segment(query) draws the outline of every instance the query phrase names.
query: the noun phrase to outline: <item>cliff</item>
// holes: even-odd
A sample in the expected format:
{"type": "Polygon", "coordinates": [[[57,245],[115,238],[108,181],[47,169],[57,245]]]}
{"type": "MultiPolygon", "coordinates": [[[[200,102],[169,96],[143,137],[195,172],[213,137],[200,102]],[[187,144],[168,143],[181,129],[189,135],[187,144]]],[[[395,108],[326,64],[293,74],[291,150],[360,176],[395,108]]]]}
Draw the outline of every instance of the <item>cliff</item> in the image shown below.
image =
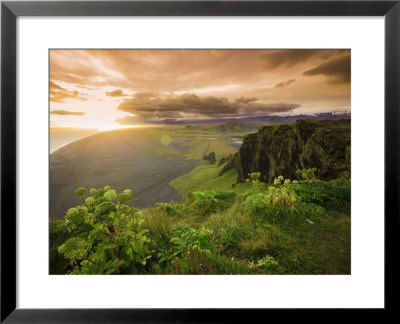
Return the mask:
{"type": "Polygon", "coordinates": [[[265,182],[272,182],[275,177],[282,175],[286,178],[295,179],[297,169],[318,168],[318,177],[322,179],[334,179],[343,171],[350,171],[350,120],[325,120],[321,121],[311,120],[300,120],[293,124],[267,126],[263,127],[256,133],[245,136],[240,150],[229,164],[238,170],[238,182],[244,182],[250,172],[261,172],[261,180],[265,182]]]}

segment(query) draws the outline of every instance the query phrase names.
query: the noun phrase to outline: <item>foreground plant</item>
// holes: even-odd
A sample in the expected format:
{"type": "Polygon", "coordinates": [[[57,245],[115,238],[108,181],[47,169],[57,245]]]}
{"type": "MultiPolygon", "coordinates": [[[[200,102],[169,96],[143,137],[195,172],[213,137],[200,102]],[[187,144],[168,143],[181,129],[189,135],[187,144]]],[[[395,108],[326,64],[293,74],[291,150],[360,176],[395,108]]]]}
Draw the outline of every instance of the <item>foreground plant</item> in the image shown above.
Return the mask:
{"type": "Polygon", "coordinates": [[[127,204],[132,200],[130,189],[118,194],[107,185],[103,188],[90,190],[91,196],[86,198],[87,192],[85,188],[78,188],[75,193],[82,200],[83,204],[74,208],[69,209],[65,217],[65,228],[70,237],[58,248],[58,252],[68,259],[70,267],[69,273],[76,274],[97,274],[130,273],[137,267],[145,266],[147,261],[152,256],[148,247],[149,239],[146,230],[142,229],[143,219],[139,211],[127,204]]]}

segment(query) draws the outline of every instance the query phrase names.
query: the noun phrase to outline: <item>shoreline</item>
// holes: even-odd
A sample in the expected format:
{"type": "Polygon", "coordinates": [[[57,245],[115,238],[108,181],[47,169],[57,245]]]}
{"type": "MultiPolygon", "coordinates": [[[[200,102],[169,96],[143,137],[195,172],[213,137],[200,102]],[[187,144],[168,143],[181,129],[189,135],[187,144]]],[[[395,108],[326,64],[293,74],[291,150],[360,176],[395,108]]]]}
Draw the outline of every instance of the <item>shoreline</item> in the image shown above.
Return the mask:
{"type": "MultiPolygon", "coordinates": [[[[93,135],[100,133],[100,131],[94,132],[90,134],[86,134],[82,136],[76,137],[72,139],[67,141],[66,143],[60,144],[54,144],[52,145],[52,138],[51,131],[50,129],[49,142],[49,155],[53,154],[54,153],[62,148],[66,146],[82,139],[84,139],[93,135]],[[53,145],[53,149],[52,147],[53,145]],[[55,145],[55,149],[54,147],[55,145]]],[[[53,141],[57,141],[58,140],[54,140],[53,138],[53,141]]]]}

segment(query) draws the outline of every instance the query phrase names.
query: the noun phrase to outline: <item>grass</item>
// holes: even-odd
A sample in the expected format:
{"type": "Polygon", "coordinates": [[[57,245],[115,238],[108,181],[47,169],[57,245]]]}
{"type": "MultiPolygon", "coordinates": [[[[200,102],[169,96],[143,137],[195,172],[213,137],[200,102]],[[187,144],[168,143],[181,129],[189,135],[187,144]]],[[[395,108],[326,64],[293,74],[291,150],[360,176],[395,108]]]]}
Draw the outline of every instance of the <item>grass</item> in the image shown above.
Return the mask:
{"type": "Polygon", "coordinates": [[[219,173],[223,166],[217,167],[216,163],[211,165],[205,162],[193,168],[190,172],[172,180],[170,184],[180,195],[184,200],[187,196],[188,192],[196,190],[212,189],[222,191],[232,191],[233,189],[232,185],[236,183],[237,175],[236,170],[230,170],[219,177],[219,173]]]}
{"type": "MultiPolygon", "coordinates": [[[[279,217],[272,219],[261,215],[253,216],[243,208],[243,194],[252,189],[252,184],[248,183],[229,188],[231,192],[235,192],[237,199],[228,209],[212,213],[205,217],[199,218],[192,217],[185,212],[181,218],[176,220],[176,224],[183,225],[185,224],[197,229],[208,228],[214,233],[214,243],[220,254],[229,259],[237,260],[230,263],[231,267],[236,261],[237,269],[229,268],[229,273],[234,273],[239,269],[244,273],[297,274],[350,274],[351,231],[351,224],[350,215],[331,210],[318,214],[310,214],[306,209],[297,213],[284,213],[279,217]],[[243,265],[256,264],[266,256],[271,256],[278,265],[267,269],[259,266],[243,271],[243,265]]],[[[192,172],[194,177],[181,182],[186,183],[196,179],[204,178],[209,190],[216,183],[212,176],[217,168],[205,165],[196,167],[192,172]],[[202,170],[199,174],[195,171],[202,170]],[[208,172],[210,177],[206,178],[208,172]]],[[[269,184],[258,186],[258,192],[264,192],[269,184]]],[[[233,174],[226,176],[225,180],[232,179],[233,174]]],[[[221,188],[221,183],[215,187],[221,188]]]]}
{"type": "Polygon", "coordinates": [[[229,209],[220,213],[214,213],[201,222],[194,222],[190,225],[199,228],[211,228],[215,233],[215,241],[221,253],[229,257],[248,262],[255,262],[267,255],[272,256],[279,266],[269,273],[288,274],[350,274],[351,234],[351,221],[349,215],[328,211],[317,220],[312,223],[308,222],[308,215],[299,215],[290,219],[280,219],[274,223],[261,219],[255,219],[245,212],[238,202],[229,209]]]}

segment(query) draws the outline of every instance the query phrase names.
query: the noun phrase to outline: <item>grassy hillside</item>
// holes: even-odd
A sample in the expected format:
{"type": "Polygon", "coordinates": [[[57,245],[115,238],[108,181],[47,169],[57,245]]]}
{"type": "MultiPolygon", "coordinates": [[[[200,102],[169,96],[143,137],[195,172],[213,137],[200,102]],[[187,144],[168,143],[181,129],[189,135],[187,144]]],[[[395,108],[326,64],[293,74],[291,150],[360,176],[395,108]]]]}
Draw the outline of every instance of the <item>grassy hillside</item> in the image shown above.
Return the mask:
{"type": "Polygon", "coordinates": [[[220,166],[216,164],[211,165],[206,163],[202,163],[194,168],[189,172],[179,177],[172,180],[170,184],[180,195],[184,200],[190,191],[210,189],[220,191],[233,191],[238,193],[242,193],[249,189],[249,184],[244,183],[236,184],[237,178],[237,171],[233,169],[226,172],[220,177],[219,174],[223,168],[224,164],[220,166]]]}
{"type": "Polygon", "coordinates": [[[216,125],[149,128],[101,133],[67,146],[51,157],[51,189],[53,197],[66,207],[60,219],[50,219],[50,273],[57,274],[350,274],[351,233],[350,206],[350,174],[345,172],[330,181],[319,180],[315,169],[300,169],[295,178],[274,177],[270,183],[261,182],[261,172],[248,173],[245,183],[237,183],[238,172],[234,168],[220,175],[227,163],[219,160],[239,151],[231,142],[239,141],[252,126],[233,125],[216,125]],[[204,158],[215,152],[216,163],[204,158]],[[139,205],[148,199],[146,205],[139,205]]]}

